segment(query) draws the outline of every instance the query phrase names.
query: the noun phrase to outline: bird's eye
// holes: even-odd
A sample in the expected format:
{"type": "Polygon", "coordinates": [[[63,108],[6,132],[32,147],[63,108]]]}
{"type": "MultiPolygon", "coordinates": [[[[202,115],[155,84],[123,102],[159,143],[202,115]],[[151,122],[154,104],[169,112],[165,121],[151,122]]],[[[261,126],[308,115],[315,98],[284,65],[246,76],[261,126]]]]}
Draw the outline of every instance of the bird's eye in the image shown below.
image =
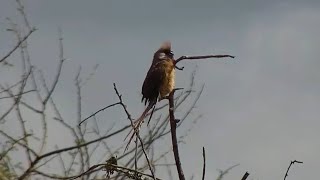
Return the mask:
{"type": "Polygon", "coordinates": [[[169,51],[171,52],[169,54],[173,56],[174,55],[173,51],[169,51]]]}
{"type": "Polygon", "coordinates": [[[166,59],[166,54],[164,53],[160,53],[158,57],[160,59],[166,59]]]}

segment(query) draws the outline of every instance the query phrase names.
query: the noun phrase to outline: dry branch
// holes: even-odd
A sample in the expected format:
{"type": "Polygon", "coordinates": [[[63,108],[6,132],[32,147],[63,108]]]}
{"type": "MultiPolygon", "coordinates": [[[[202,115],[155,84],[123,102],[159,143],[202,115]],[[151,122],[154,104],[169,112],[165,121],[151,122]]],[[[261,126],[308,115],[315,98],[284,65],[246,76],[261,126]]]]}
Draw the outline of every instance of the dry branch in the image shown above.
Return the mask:
{"type": "Polygon", "coordinates": [[[246,180],[249,175],[249,174],[250,173],[246,172],[241,179],[242,180],[246,180]]]}
{"type": "Polygon", "coordinates": [[[18,42],[14,48],[10,51],[2,58],[0,59],[0,63],[7,59],[12,53],[18,49],[23,42],[27,40],[30,35],[35,31],[37,30],[34,28],[32,29],[31,29],[27,35],[22,38],[22,40],[18,41],[18,42]]]}
{"type": "Polygon", "coordinates": [[[202,56],[182,56],[175,60],[175,67],[179,70],[183,70],[184,67],[180,68],[176,66],[176,64],[183,60],[198,60],[202,59],[215,58],[224,58],[226,57],[235,58],[235,56],[227,55],[204,55],[202,56]]]}
{"type": "Polygon", "coordinates": [[[168,98],[169,100],[169,110],[170,122],[171,132],[173,151],[175,160],[178,174],[179,176],[179,180],[185,180],[185,178],[181,164],[179,153],[177,138],[176,131],[177,126],[177,122],[175,118],[174,111],[174,94],[176,90],[175,88],[170,94],[168,98]]]}
{"type": "Polygon", "coordinates": [[[202,179],[203,180],[205,179],[205,175],[206,163],[205,148],[203,146],[202,156],[203,154],[203,166],[202,179]]]}
{"type": "Polygon", "coordinates": [[[286,180],[286,178],[288,175],[288,173],[291,167],[294,163],[298,163],[302,164],[304,162],[295,160],[293,161],[291,161],[287,169],[286,173],[284,177],[284,180],[286,180]]]}
{"type": "MultiPolygon", "coordinates": [[[[117,95],[120,102],[120,104],[123,108],[126,114],[128,119],[130,120],[131,126],[134,130],[134,132],[137,138],[139,139],[141,146],[143,152],[147,161],[149,168],[150,171],[154,180],[156,180],[156,178],[149,159],[144,147],[143,141],[140,136],[138,131],[134,128],[133,120],[130,113],[128,111],[125,104],[123,103],[122,96],[118,91],[115,83],[114,84],[113,83],[114,89],[117,95]]],[[[138,143],[137,141],[136,143],[138,143]]]]}

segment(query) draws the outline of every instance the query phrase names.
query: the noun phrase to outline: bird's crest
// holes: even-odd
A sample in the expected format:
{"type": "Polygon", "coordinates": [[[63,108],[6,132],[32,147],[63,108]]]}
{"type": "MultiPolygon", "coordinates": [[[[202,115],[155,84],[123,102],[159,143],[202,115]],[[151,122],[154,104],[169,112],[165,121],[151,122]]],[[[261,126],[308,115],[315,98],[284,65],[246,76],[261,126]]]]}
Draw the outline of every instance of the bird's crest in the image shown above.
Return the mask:
{"type": "Polygon", "coordinates": [[[165,50],[171,50],[171,42],[169,41],[165,41],[165,43],[164,41],[160,47],[160,49],[165,50]]]}

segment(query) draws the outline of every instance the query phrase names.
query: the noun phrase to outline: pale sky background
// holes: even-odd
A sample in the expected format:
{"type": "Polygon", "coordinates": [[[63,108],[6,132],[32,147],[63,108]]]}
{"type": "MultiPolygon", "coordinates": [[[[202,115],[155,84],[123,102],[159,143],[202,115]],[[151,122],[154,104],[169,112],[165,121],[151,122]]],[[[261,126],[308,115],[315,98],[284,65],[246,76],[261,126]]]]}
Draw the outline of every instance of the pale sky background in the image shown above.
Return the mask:
{"type": "MultiPolygon", "coordinates": [[[[65,57],[69,59],[64,66],[60,83],[54,95],[62,108],[65,118],[74,124],[76,99],[73,80],[80,65],[84,76],[88,76],[96,64],[100,64],[95,75],[83,89],[83,116],[86,116],[104,106],[117,102],[111,83],[116,82],[133,115],[137,116],[143,109],[140,92],[143,80],[151,62],[153,53],[164,40],[171,40],[175,56],[186,55],[229,54],[235,55],[236,59],[223,59],[200,61],[186,61],[180,64],[185,66],[185,71],[177,71],[177,87],[186,87],[192,71],[196,68],[196,90],[205,83],[205,89],[192,116],[203,115],[189,134],[184,143],[180,145],[182,163],[187,179],[194,174],[196,179],[201,179],[202,158],[201,149],[206,146],[207,158],[207,179],[214,179],[218,174],[217,169],[224,169],[236,164],[241,164],[226,176],[225,180],[240,179],[247,170],[250,174],[249,179],[269,180],[282,179],[291,160],[299,160],[305,163],[293,166],[287,180],[305,180],[318,178],[320,155],[320,70],[320,35],[320,1],[287,0],[253,1],[226,1],[222,0],[202,1],[171,1],[167,0],[157,1],[129,1],[115,0],[111,1],[59,0],[52,1],[24,0],[26,11],[32,24],[39,29],[29,39],[32,60],[43,70],[48,81],[52,80],[58,62],[57,37],[57,28],[62,27],[64,40],[65,57]]],[[[16,43],[11,34],[5,31],[8,26],[5,17],[17,18],[19,14],[15,11],[16,3],[10,0],[0,0],[0,58],[16,43]]],[[[114,121],[121,125],[128,123],[124,117],[114,120],[115,114],[123,112],[116,110],[104,112],[98,116],[99,127],[107,129],[114,121]]],[[[0,75],[0,83],[7,81],[14,82],[14,77],[3,77],[4,71],[0,75]]],[[[64,136],[54,131],[56,139],[52,139],[52,143],[60,142],[64,136]]],[[[177,131],[181,134],[193,123],[188,122],[177,131]]],[[[10,58],[10,63],[19,58],[17,53],[10,58]]],[[[6,126],[13,133],[15,127],[6,126]]],[[[166,145],[171,145],[168,137],[166,145]]],[[[14,68],[6,71],[14,72],[14,68]]],[[[158,177],[163,177],[159,172],[158,177]]]]}

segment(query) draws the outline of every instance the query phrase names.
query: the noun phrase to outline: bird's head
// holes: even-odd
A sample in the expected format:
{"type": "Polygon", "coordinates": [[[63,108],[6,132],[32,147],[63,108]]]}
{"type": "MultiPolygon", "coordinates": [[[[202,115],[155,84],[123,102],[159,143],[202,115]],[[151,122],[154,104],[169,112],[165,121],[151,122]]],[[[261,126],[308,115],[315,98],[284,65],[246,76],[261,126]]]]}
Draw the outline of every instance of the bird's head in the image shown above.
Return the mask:
{"type": "Polygon", "coordinates": [[[173,59],[174,54],[173,53],[171,49],[171,43],[170,41],[166,41],[162,43],[162,44],[155,54],[155,57],[153,58],[161,60],[168,59],[168,58],[173,59]]]}

